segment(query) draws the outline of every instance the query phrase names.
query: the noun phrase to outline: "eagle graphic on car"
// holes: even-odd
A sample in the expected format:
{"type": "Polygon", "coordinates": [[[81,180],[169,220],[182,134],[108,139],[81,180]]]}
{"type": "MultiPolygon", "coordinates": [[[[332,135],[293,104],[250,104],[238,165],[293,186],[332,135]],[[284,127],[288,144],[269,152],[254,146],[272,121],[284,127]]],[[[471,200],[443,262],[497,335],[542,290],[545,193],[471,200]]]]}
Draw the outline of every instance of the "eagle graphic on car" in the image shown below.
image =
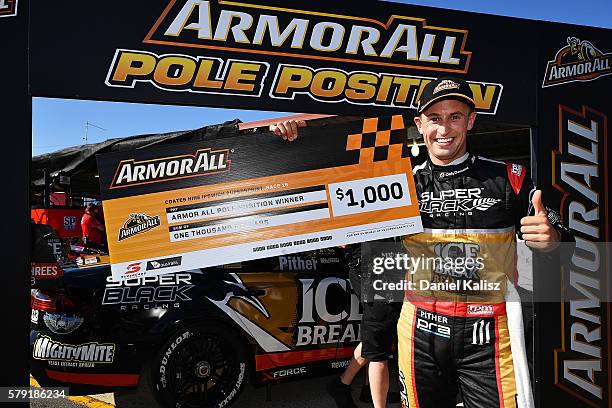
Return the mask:
{"type": "Polygon", "coordinates": [[[232,307],[229,303],[231,299],[239,299],[245,301],[256,309],[268,319],[270,316],[269,312],[254,293],[246,286],[238,274],[218,271],[215,271],[215,276],[219,283],[215,285],[215,292],[207,294],[206,298],[221,310],[237,324],[254,338],[260,347],[267,352],[288,351],[290,349],[272,335],[232,307]]]}

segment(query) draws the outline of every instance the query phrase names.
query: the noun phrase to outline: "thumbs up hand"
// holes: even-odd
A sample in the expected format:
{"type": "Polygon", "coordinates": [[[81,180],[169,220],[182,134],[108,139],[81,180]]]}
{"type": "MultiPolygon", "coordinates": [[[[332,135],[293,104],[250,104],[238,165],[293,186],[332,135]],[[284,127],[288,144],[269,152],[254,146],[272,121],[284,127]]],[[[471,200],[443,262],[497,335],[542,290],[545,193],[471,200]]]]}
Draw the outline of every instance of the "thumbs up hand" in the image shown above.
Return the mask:
{"type": "Polygon", "coordinates": [[[544,252],[548,252],[556,249],[559,244],[560,238],[560,234],[550,223],[547,216],[547,212],[542,202],[542,194],[541,190],[536,190],[532,198],[532,204],[536,215],[523,217],[521,220],[521,230],[522,236],[527,246],[544,252]]]}
{"type": "Polygon", "coordinates": [[[536,216],[547,216],[547,212],[542,202],[542,194],[541,190],[536,190],[533,195],[532,200],[532,202],[536,216]]]}

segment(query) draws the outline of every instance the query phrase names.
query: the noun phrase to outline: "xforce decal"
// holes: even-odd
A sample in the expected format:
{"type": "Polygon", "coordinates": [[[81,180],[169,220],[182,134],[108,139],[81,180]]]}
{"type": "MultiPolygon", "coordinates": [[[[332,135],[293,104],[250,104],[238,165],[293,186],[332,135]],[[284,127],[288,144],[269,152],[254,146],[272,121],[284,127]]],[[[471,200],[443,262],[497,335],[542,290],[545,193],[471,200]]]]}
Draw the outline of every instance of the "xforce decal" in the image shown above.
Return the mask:
{"type": "Polygon", "coordinates": [[[150,159],[142,161],[128,160],[123,160],[119,163],[110,187],[111,189],[143,184],[159,182],[199,176],[228,170],[230,162],[228,149],[215,150],[207,149],[200,149],[192,155],[187,155],[150,159]]]}
{"type": "Polygon", "coordinates": [[[610,328],[605,326],[611,321],[603,305],[610,269],[608,254],[598,242],[609,242],[609,217],[607,153],[609,148],[607,140],[608,118],[603,114],[585,106],[578,112],[564,106],[559,106],[559,141],[558,150],[552,152],[552,184],[564,194],[561,203],[561,218],[575,236],[576,248],[569,267],[563,271],[561,301],[561,347],[554,352],[555,366],[555,384],[564,391],[591,406],[610,406],[610,338],[604,333],[609,333],[610,328]]]}
{"type": "Polygon", "coordinates": [[[574,37],[567,37],[567,44],[558,51],[554,59],[548,62],[542,88],[573,82],[580,82],[591,81],[603,76],[612,74],[612,53],[599,50],[592,42],[574,37]]]}
{"type": "Polygon", "coordinates": [[[114,360],[115,344],[93,342],[76,345],[64,344],[56,341],[47,336],[41,336],[36,339],[33,348],[33,359],[73,362],[80,363],[112,363],[114,360]]]}
{"type": "Polygon", "coordinates": [[[334,61],[347,63],[464,73],[468,71],[471,53],[464,49],[468,34],[467,30],[431,26],[422,18],[408,17],[393,15],[385,22],[367,18],[226,1],[172,0],[155,23],[145,38],[144,43],[250,53],[301,59],[334,61]]]}
{"type": "Polygon", "coordinates": [[[282,379],[299,376],[302,376],[308,373],[307,366],[301,366],[299,367],[289,368],[277,370],[274,370],[271,374],[273,380],[277,380],[282,379]]]}
{"type": "Polygon", "coordinates": [[[160,215],[152,216],[142,213],[131,213],[123,225],[119,230],[118,240],[120,241],[148,231],[161,225],[160,215]]]}

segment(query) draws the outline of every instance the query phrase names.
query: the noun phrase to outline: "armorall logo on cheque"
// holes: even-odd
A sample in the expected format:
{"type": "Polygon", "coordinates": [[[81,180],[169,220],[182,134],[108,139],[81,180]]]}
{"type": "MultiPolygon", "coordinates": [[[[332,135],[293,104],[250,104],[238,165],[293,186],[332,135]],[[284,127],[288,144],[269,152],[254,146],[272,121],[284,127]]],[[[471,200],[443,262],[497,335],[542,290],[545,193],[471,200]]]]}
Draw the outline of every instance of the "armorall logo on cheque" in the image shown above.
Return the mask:
{"type": "Polygon", "coordinates": [[[125,160],[120,162],[113,178],[110,188],[119,188],[136,185],[200,176],[210,173],[214,173],[227,170],[230,163],[228,159],[229,153],[228,149],[216,150],[214,151],[208,148],[197,150],[194,155],[185,155],[169,157],[150,159],[139,161],[133,159],[125,160]]]}
{"type": "Polygon", "coordinates": [[[141,233],[143,233],[161,225],[161,221],[159,215],[154,216],[150,216],[146,214],[142,213],[131,213],[129,217],[125,222],[119,232],[118,240],[121,241],[141,233]]]}
{"type": "Polygon", "coordinates": [[[574,37],[567,37],[567,45],[559,49],[554,59],[548,62],[542,87],[548,87],[573,82],[582,82],[591,81],[603,76],[612,74],[612,52],[605,53],[598,49],[592,42],[574,37]]]}

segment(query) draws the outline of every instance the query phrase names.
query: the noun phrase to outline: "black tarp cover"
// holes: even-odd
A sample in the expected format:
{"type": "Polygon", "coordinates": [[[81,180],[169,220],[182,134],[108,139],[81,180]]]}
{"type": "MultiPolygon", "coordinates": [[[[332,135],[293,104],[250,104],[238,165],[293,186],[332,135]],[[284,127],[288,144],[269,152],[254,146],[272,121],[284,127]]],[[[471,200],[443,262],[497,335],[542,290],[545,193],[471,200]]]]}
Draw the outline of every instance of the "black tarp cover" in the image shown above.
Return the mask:
{"type": "Polygon", "coordinates": [[[156,134],[146,134],[112,139],[102,142],[65,148],[57,151],[33,157],[30,170],[31,180],[31,190],[34,196],[39,196],[44,190],[44,171],[46,168],[50,182],[59,172],[71,178],[70,192],[75,195],[95,198],[99,196],[99,186],[97,176],[96,154],[127,150],[148,148],[156,145],[185,142],[195,142],[215,138],[229,137],[238,135],[238,124],[242,122],[238,119],[218,124],[206,126],[199,129],[156,134]]]}

